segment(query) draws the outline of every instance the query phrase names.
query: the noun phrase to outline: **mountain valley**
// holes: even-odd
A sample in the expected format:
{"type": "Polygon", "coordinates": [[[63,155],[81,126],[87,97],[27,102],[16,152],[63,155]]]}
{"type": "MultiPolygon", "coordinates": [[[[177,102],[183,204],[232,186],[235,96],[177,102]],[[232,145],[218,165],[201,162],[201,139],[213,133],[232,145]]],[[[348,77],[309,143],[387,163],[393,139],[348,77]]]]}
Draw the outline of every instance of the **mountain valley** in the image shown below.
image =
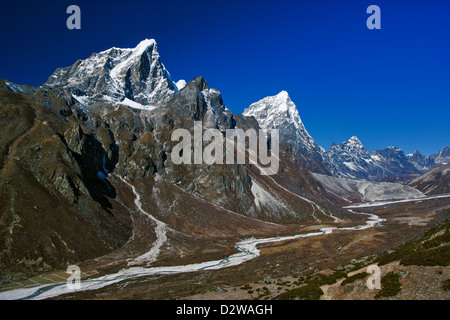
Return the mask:
{"type": "MultiPolygon", "coordinates": [[[[240,114],[233,114],[226,106],[219,90],[211,88],[203,76],[174,82],[161,60],[155,40],[146,39],[131,49],[111,48],[57,70],[39,87],[15,84],[7,80],[0,81],[0,289],[0,299],[278,299],[303,298],[298,289],[304,287],[322,290],[317,298],[376,299],[376,292],[362,293],[364,285],[360,280],[352,290],[339,288],[331,281],[354,276],[353,272],[377,262],[397,247],[426,235],[428,241],[448,233],[450,155],[448,146],[427,157],[417,151],[409,155],[393,146],[369,152],[355,136],[326,150],[315,142],[302,121],[297,107],[285,91],[253,103],[240,114]],[[204,129],[216,129],[223,134],[228,130],[279,130],[279,169],[276,175],[262,175],[258,166],[247,161],[243,164],[174,164],[171,154],[177,142],[171,139],[172,132],[179,127],[194,133],[194,124],[200,120],[204,129]],[[66,267],[77,264],[82,270],[82,289],[72,293],[65,290],[66,267]]],[[[448,242],[447,238],[427,249],[415,244],[416,252],[435,248],[444,261],[431,266],[441,282],[448,276],[448,242]]],[[[383,276],[392,270],[431,278],[422,260],[403,268],[403,256],[389,262],[389,267],[382,270],[383,276]]],[[[411,283],[405,275],[403,298],[416,298],[413,288],[424,286],[423,282],[411,283]]],[[[439,294],[424,289],[422,298],[449,299],[449,291],[439,289],[439,294]]]]}

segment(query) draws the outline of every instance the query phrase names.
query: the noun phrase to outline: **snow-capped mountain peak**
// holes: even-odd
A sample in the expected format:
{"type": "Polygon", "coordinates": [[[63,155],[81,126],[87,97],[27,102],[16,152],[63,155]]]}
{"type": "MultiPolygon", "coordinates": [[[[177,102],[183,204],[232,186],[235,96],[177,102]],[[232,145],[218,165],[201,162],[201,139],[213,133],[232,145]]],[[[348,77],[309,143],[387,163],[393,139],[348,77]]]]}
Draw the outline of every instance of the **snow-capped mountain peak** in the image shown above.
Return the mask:
{"type": "Polygon", "coordinates": [[[303,125],[296,106],[292,101],[286,91],[282,91],[274,96],[269,96],[260,100],[260,101],[254,103],[244,110],[243,115],[246,116],[254,116],[257,120],[259,124],[263,129],[282,128],[289,124],[294,126],[297,129],[304,129],[303,125]]]}
{"type": "Polygon", "coordinates": [[[132,106],[136,105],[144,108],[161,105],[170,99],[178,89],[161,61],[155,39],[145,39],[134,48],[118,48],[114,47],[92,55],[84,60],[79,60],[70,67],[57,69],[42,86],[67,88],[79,102],[89,103],[96,101],[103,101],[119,103],[129,101],[132,106]]]}
{"type": "Polygon", "coordinates": [[[122,51],[127,51],[129,52],[125,59],[119,63],[111,70],[110,75],[113,80],[119,83],[120,81],[125,75],[124,73],[134,64],[138,62],[138,59],[141,59],[144,52],[148,50],[151,55],[159,56],[157,49],[156,41],[152,39],[145,39],[138,44],[135,48],[131,49],[125,49],[122,51]]]}
{"type": "Polygon", "coordinates": [[[352,136],[348,141],[349,143],[362,145],[361,141],[359,140],[357,136],[352,136]]]}
{"type": "Polygon", "coordinates": [[[364,147],[360,140],[355,136],[353,136],[347,141],[342,143],[341,145],[346,149],[350,151],[353,150],[357,152],[358,151],[362,149],[364,149],[364,147]]]}
{"type": "MultiPolygon", "coordinates": [[[[243,111],[243,116],[254,116],[260,127],[267,130],[272,129],[279,129],[279,134],[280,142],[288,142],[292,144],[294,155],[304,159],[304,163],[307,168],[311,165],[311,168],[323,167],[323,158],[324,150],[314,140],[307,131],[301,119],[297,108],[287,92],[283,90],[276,95],[266,97],[252,104],[243,111]]],[[[322,172],[326,172],[326,170],[318,169],[322,172]]]]}

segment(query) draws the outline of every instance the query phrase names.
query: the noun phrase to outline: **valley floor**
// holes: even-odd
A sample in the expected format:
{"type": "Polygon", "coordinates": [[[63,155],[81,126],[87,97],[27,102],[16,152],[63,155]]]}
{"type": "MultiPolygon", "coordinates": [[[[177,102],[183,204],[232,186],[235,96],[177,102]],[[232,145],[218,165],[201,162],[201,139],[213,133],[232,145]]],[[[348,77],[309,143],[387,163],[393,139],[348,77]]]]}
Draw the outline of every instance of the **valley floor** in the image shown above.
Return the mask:
{"type": "MultiPolygon", "coordinates": [[[[94,286],[89,290],[69,293],[63,290],[52,295],[45,295],[66,276],[63,271],[57,271],[42,275],[23,281],[15,281],[15,285],[30,286],[41,284],[52,284],[26,289],[4,290],[13,289],[14,284],[9,287],[4,287],[0,295],[0,299],[18,298],[97,299],[274,299],[304,286],[306,279],[345,272],[348,277],[355,271],[360,271],[381,253],[420,235],[432,227],[448,218],[450,205],[448,199],[440,197],[426,200],[392,203],[382,205],[353,208],[352,210],[377,215],[385,221],[375,227],[358,230],[336,230],[331,233],[318,231],[327,225],[303,226],[302,233],[313,233],[314,237],[291,237],[258,244],[259,257],[252,259],[245,259],[234,264],[223,258],[238,255],[229,247],[233,242],[223,243],[222,252],[212,250],[210,254],[201,254],[188,263],[218,259],[217,264],[224,263],[221,269],[196,267],[191,270],[185,266],[181,273],[139,274],[134,270],[134,276],[126,278],[126,267],[122,273],[125,277],[115,277],[107,273],[107,268],[98,269],[96,263],[91,262],[80,266],[83,271],[83,283],[92,282],[94,286]],[[106,285],[98,285],[94,279],[114,279],[106,285]],[[26,294],[18,294],[21,290],[26,290],[26,294]]],[[[403,292],[396,297],[403,299],[449,299],[449,293],[439,286],[441,282],[449,278],[449,267],[439,267],[399,266],[396,261],[382,267],[382,275],[393,269],[406,275],[402,280],[403,292]]],[[[367,290],[362,280],[355,281],[350,289],[339,285],[344,279],[337,279],[328,286],[322,286],[322,299],[371,299],[375,297],[376,290],[367,290]]],[[[180,265],[179,261],[166,260],[163,265],[180,265]]],[[[111,270],[117,270],[117,266],[111,266],[111,270]]],[[[160,270],[168,270],[165,266],[160,270]]],[[[254,250],[250,247],[243,249],[254,250]]]]}

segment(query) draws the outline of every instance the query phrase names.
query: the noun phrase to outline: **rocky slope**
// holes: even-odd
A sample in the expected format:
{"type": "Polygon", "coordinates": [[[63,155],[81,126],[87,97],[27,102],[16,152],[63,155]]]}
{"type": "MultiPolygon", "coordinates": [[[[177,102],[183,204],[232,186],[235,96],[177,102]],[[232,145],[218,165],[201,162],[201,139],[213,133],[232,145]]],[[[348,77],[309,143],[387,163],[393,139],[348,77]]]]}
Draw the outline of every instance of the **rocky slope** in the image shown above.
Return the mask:
{"type": "Polygon", "coordinates": [[[450,193],[450,164],[447,164],[434,168],[417,178],[411,181],[409,185],[421,191],[426,194],[432,195],[433,194],[450,193]]]}
{"type": "Polygon", "coordinates": [[[111,165],[115,154],[113,148],[78,123],[74,112],[65,118],[61,113],[67,113],[69,99],[64,100],[62,95],[55,95],[53,91],[40,92],[34,95],[17,94],[0,88],[1,150],[0,193],[0,252],[1,276],[10,272],[31,272],[82,260],[90,259],[107,253],[122,246],[131,235],[132,225],[128,210],[112,208],[108,198],[115,197],[115,190],[104,177],[107,171],[113,169],[111,165]]]}

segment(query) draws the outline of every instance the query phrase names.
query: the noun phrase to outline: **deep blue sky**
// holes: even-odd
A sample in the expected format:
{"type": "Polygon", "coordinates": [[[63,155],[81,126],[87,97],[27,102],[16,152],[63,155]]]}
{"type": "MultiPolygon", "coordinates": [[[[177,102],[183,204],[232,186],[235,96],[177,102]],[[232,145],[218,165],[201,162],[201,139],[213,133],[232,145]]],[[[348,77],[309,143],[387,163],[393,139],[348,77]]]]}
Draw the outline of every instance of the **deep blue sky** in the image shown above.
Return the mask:
{"type": "Polygon", "coordinates": [[[262,98],[286,89],[299,109],[301,117],[308,131],[319,144],[327,149],[334,140],[339,143],[356,134],[369,151],[392,145],[402,148],[408,153],[418,149],[428,156],[450,143],[450,1],[349,0],[274,1],[250,1],[242,0],[220,1],[152,1],[92,1],[70,0],[46,1],[1,0],[0,23],[0,77],[22,84],[39,85],[58,67],[67,66],[92,54],[113,47],[134,47],[145,38],[156,38],[163,62],[175,81],[181,79],[187,80],[202,74],[211,86],[221,91],[226,105],[235,113],[241,113],[245,107],[262,98]],[[68,30],[66,26],[66,8],[71,4],[80,5],[82,15],[82,30],[68,30]],[[374,3],[381,8],[381,30],[369,30],[366,26],[366,8],[374,3]]]}

